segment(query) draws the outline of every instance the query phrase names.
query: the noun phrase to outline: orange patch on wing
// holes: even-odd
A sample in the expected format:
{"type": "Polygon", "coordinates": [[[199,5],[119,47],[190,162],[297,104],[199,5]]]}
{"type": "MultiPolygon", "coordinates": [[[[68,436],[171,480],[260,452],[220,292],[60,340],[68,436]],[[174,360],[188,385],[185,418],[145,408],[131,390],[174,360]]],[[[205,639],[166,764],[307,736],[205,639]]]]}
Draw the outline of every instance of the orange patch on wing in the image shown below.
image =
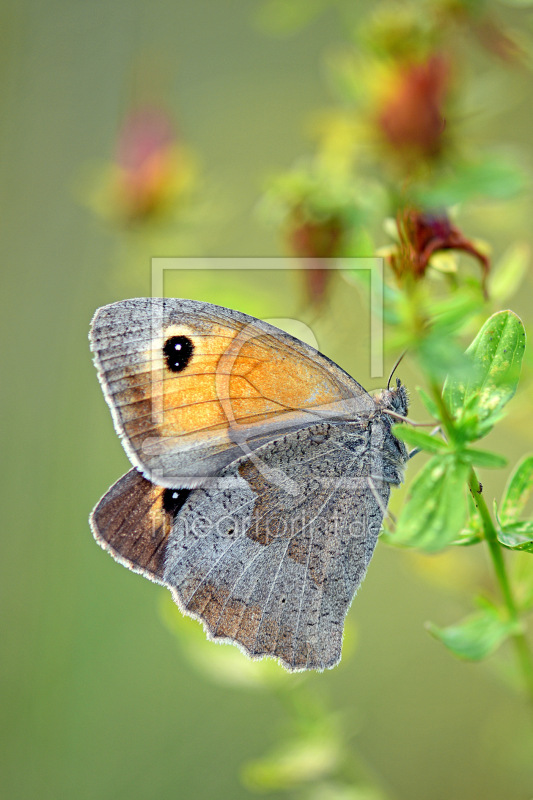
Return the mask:
{"type": "Polygon", "coordinates": [[[171,326],[146,354],[142,362],[144,368],[129,371],[125,378],[126,387],[115,399],[127,436],[135,440],[135,446],[141,448],[145,437],[168,438],[197,433],[200,441],[202,431],[226,430],[235,425],[244,425],[250,428],[285,414],[337,402],[347,393],[323,368],[312,361],[279,345],[275,337],[261,332],[256,338],[250,338],[249,326],[236,331],[226,327],[213,325],[213,334],[205,335],[192,332],[185,326],[171,326]],[[182,334],[190,337],[194,348],[190,360],[182,371],[176,373],[167,368],[161,348],[169,336],[182,334]]]}

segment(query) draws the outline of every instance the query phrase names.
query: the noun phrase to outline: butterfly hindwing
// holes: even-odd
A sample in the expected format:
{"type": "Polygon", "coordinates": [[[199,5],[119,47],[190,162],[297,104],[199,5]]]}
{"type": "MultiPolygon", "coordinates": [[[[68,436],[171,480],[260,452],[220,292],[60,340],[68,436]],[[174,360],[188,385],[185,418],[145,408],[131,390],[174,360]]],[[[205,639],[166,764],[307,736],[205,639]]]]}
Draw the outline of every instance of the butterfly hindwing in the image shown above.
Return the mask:
{"type": "Polygon", "coordinates": [[[235,642],[251,657],[278,657],[289,670],[320,669],[333,666],[340,659],[344,618],[373,553],[389,492],[389,481],[376,474],[369,427],[324,423],[287,435],[229,466],[210,487],[175,493],[177,504],[173,510],[163,494],[173,491],[154,486],[133,470],[112,488],[93,514],[93,525],[112,552],[170,589],[183,612],[202,621],[210,638],[235,642]],[[127,515],[131,515],[131,545],[127,545],[127,515]],[[111,533],[103,529],[110,519],[111,533]],[[125,508],[119,510],[121,496],[125,508]]]}
{"type": "Polygon", "coordinates": [[[135,469],[131,469],[114,484],[102,498],[92,512],[90,522],[94,535],[99,544],[119,561],[134,570],[157,582],[163,582],[165,552],[169,536],[177,512],[190,494],[190,490],[171,490],[155,485],[146,479],[135,469]]]}

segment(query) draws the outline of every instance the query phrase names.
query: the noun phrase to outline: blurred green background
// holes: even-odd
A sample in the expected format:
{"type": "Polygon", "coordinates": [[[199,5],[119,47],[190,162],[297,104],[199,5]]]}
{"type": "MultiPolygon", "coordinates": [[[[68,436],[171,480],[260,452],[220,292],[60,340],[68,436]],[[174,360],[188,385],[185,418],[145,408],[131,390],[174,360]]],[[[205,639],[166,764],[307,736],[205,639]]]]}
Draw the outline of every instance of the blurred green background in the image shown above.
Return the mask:
{"type": "MultiPolygon", "coordinates": [[[[279,234],[255,212],[265,178],[313,149],[306,132],[310,117],[330,102],[322,57],[344,40],[341,22],[332,9],[289,38],[266,34],[256,20],[261,3],[236,0],[79,2],[75,0],[3,0],[0,6],[2,194],[2,394],[3,511],[1,572],[2,618],[0,793],[4,798],[242,798],[251,796],[240,777],[244,764],[274,747],[287,727],[288,711],[277,691],[218,681],[197,667],[167,623],[169,593],[116,565],[93,541],[86,518],[100,496],[128,468],[90,359],[86,333],[94,310],[107,302],[150,293],[150,255],[272,256],[283,253],[279,234]],[[152,95],[171,113],[198,163],[195,200],[187,222],[139,233],[92,212],[90,187],[113,158],[118,129],[131,107],[152,95]]],[[[533,797],[533,760],[525,701],[491,665],[460,664],[422,629],[426,619],[447,625],[468,611],[469,580],[488,581],[489,566],[470,555],[417,557],[380,545],[349,617],[354,649],[334,671],[306,678],[306,689],[342,718],[348,752],[387,797],[407,800],[533,797]]],[[[297,316],[302,306],[297,275],[229,273],[182,274],[167,287],[168,294],[216,302],[267,317],[297,316]]],[[[380,383],[369,378],[365,296],[339,279],[314,327],[321,348],[370,389],[380,383]]],[[[505,76],[505,102],[489,128],[479,123],[479,141],[512,141],[531,151],[533,92],[529,73],[505,76]]],[[[522,198],[500,207],[470,209],[470,233],[490,240],[498,254],[510,243],[506,214],[512,216],[512,237],[531,240],[530,199],[522,198]]],[[[514,459],[532,448],[530,404],[517,398],[505,426],[491,437],[491,446],[514,459]]],[[[511,306],[527,321],[531,320],[532,284],[530,276],[511,306]]],[[[490,500],[506,476],[486,476],[490,500]]],[[[303,679],[296,676],[284,683],[284,697],[300,688],[303,679]]],[[[405,362],[401,378],[416,380],[405,362]]]]}

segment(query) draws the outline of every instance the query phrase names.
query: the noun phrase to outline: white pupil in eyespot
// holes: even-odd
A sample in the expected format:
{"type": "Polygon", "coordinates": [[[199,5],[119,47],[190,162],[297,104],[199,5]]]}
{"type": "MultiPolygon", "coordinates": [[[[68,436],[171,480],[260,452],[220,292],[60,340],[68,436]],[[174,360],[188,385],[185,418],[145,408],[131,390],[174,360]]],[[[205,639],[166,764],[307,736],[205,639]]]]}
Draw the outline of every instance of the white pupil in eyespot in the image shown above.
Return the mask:
{"type": "Polygon", "coordinates": [[[177,350],[181,350],[182,346],[180,343],[176,343],[175,345],[175,349],[177,350]]]}

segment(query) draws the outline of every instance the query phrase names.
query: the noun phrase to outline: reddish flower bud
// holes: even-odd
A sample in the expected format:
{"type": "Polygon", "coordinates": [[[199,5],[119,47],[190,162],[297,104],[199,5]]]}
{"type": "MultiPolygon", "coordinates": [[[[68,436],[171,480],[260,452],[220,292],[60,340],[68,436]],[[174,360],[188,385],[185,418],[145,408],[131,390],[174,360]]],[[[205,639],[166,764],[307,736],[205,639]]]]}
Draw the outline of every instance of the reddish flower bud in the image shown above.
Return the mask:
{"type": "Polygon", "coordinates": [[[288,225],[288,242],[291,251],[303,261],[307,298],[309,303],[316,306],[322,302],[326,294],[330,270],[320,265],[323,259],[334,258],[340,256],[345,232],[345,226],[340,216],[333,215],[322,219],[311,219],[300,205],[292,210],[288,225]]]}
{"type": "Polygon", "coordinates": [[[300,206],[293,210],[289,224],[289,243],[292,251],[298,256],[304,258],[330,258],[338,256],[344,232],[342,220],[336,216],[327,217],[321,220],[309,218],[300,206]]]}
{"type": "Polygon", "coordinates": [[[482,269],[482,282],[483,292],[487,297],[486,282],[490,267],[489,259],[471,241],[467,239],[457,227],[453,225],[445,213],[426,213],[417,209],[406,208],[397,215],[397,224],[400,243],[396,253],[389,256],[389,262],[399,280],[410,274],[417,280],[424,276],[432,255],[438,251],[456,250],[468,253],[478,260],[482,269]]]}
{"type": "Polygon", "coordinates": [[[399,69],[392,88],[378,116],[378,125],[386,141],[404,156],[432,158],[438,155],[442,148],[442,136],[445,126],[443,107],[449,85],[449,69],[447,63],[443,57],[435,55],[421,63],[403,64],[399,69]]]}

